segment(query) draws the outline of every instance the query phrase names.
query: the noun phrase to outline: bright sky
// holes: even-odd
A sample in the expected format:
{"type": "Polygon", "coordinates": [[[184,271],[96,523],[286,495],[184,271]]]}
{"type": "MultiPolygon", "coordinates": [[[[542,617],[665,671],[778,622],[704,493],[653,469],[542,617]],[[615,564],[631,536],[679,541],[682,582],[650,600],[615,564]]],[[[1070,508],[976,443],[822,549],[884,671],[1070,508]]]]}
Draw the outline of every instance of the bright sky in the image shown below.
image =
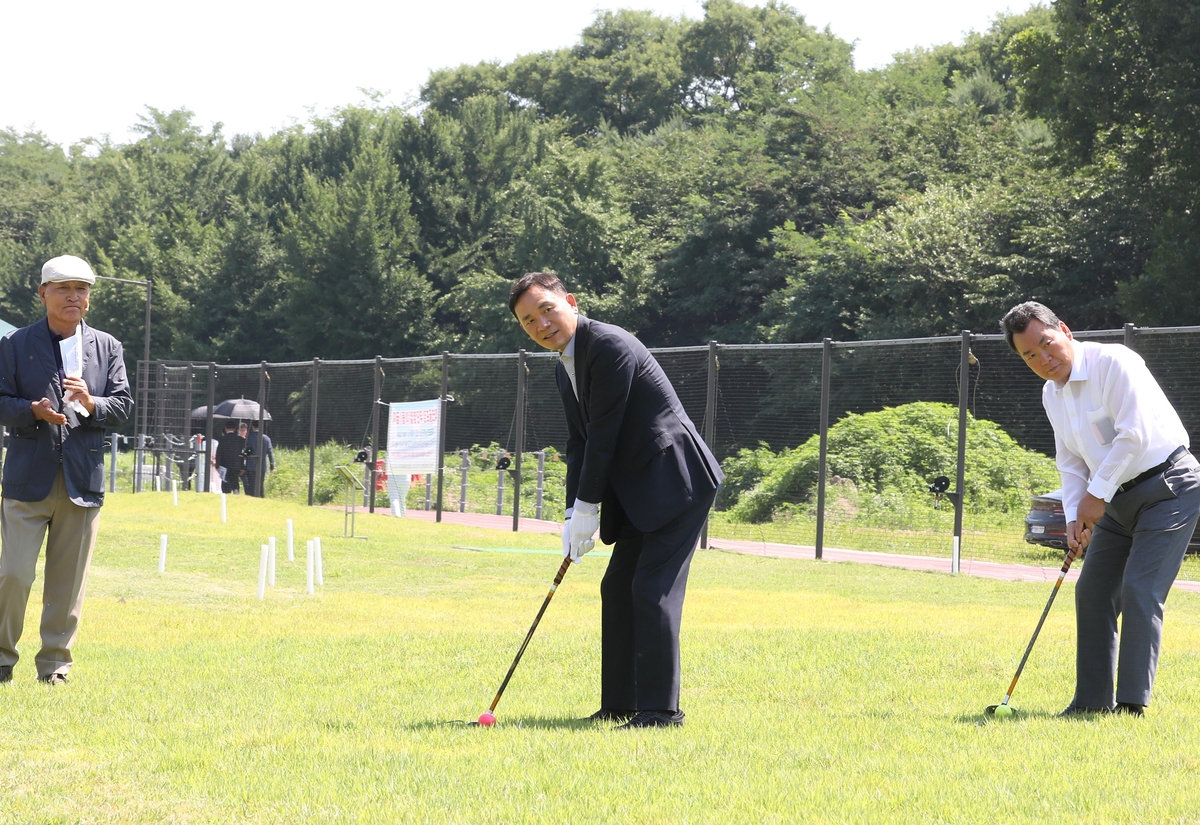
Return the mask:
{"type": "MultiPolygon", "coordinates": [[[[520,54],[572,46],[599,8],[639,7],[666,16],[703,17],[700,0],[447,0],[415,3],[410,0],[345,0],[321,4],[300,0],[212,0],[200,3],[131,0],[39,2],[35,0],[0,0],[0,127],[40,131],[63,145],[106,134],[119,143],[137,138],[130,130],[148,105],[164,110],[186,107],[195,113],[198,124],[224,123],[224,134],[270,132],[341,105],[364,102],[360,87],[385,92],[388,103],[403,104],[415,97],[431,69],[494,59],[506,62],[520,54]]],[[[790,0],[810,23],[856,42],[856,65],[861,68],[885,65],[896,51],[960,40],[968,30],[984,31],[996,14],[1011,9],[1005,0],[790,0]]],[[[1013,5],[1011,11],[1025,11],[1031,0],[1013,5]]]]}

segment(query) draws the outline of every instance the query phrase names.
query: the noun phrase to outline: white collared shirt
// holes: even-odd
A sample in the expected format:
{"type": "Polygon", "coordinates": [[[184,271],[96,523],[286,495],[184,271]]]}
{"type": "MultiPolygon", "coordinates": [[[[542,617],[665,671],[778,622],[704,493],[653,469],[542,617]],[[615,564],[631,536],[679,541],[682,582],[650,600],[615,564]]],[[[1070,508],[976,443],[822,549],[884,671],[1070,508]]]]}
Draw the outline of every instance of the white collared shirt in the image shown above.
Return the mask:
{"type": "Polygon", "coordinates": [[[1056,461],[1062,480],[1064,513],[1068,522],[1076,521],[1079,504],[1085,492],[1109,502],[1120,485],[1166,460],[1179,446],[1189,446],[1189,437],[1177,414],[1139,355],[1122,345],[1072,341],[1074,357],[1070,378],[1064,383],[1048,380],[1043,389],[1043,405],[1055,433],[1056,461]]]}
{"type": "Polygon", "coordinates": [[[578,390],[576,380],[575,360],[574,356],[575,346],[575,336],[574,334],[560,355],[560,359],[566,371],[572,386],[573,391],[578,401],[578,390]]]}
{"type": "MultiPolygon", "coordinates": [[[[568,376],[574,393],[578,401],[578,392],[576,380],[575,360],[574,356],[575,346],[575,336],[574,334],[560,355],[560,359],[568,376]]],[[[572,502],[566,509],[565,514],[566,519],[572,518],[574,509],[572,502]]]]}

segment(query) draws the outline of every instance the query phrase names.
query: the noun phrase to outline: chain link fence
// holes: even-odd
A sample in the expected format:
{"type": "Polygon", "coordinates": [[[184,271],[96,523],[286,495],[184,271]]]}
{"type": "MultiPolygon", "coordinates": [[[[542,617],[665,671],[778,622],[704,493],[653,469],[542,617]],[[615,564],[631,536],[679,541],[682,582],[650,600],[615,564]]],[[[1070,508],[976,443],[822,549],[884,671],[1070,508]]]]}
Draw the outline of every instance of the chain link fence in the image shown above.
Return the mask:
{"type": "MultiPolygon", "coordinates": [[[[688,413],[727,469],[752,454],[765,458],[755,485],[802,453],[825,470],[801,495],[780,498],[763,517],[739,517],[738,497],[747,474],[733,471],[708,528],[708,537],[949,557],[958,552],[965,558],[1057,565],[1063,551],[1024,542],[1024,519],[1031,495],[1046,493],[1057,481],[1033,483],[999,508],[992,495],[955,496],[992,431],[976,422],[992,422],[1039,461],[1053,463],[1053,434],[1040,403],[1041,382],[1008,347],[1002,336],[964,333],[954,337],[785,345],[723,345],[653,350],[688,413]],[[929,471],[950,479],[948,495],[936,496],[925,487],[887,491],[840,472],[848,459],[822,443],[823,412],[827,429],[860,415],[920,402],[936,402],[940,458],[929,471]]],[[[409,508],[506,514],[556,520],[562,518],[566,426],[555,381],[556,354],[520,352],[500,355],[447,354],[418,358],[232,365],[138,362],[137,448],[131,489],[161,489],[170,479],[188,489],[204,489],[192,480],[219,425],[204,410],[229,398],[262,401],[280,469],[267,483],[267,495],[302,496],[317,504],[342,500],[332,466],[361,459],[367,507],[386,497],[381,480],[372,491],[371,466],[385,443],[387,403],[444,398],[441,473],[412,479],[409,508]]],[[[1200,431],[1200,327],[1138,329],[1129,325],[1122,329],[1075,333],[1079,339],[1124,343],[1142,354],[1191,433],[1200,431]]]]}

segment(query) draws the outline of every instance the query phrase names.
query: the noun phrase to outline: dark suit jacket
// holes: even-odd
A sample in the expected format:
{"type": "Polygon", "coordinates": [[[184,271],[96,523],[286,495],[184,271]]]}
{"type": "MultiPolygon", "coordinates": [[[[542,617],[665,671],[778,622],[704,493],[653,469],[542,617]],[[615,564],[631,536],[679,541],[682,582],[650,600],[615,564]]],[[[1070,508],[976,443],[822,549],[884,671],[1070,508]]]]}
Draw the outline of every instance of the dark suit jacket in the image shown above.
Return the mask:
{"type": "Polygon", "coordinates": [[[217,466],[226,468],[228,477],[230,481],[244,470],[244,459],[242,452],[246,446],[246,440],[235,431],[229,431],[222,434],[217,440],[215,459],[217,466]]]}
{"type": "Polygon", "coordinates": [[[96,406],[93,416],[80,418],[70,407],[63,409],[61,384],[48,323],[42,320],[0,338],[0,423],[11,429],[12,436],[3,469],[2,497],[23,501],[43,501],[49,493],[59,468],[59,458],[54,447],[56,439],[62,438],[62,467],[69,497],[75,504],[87,507],[102,506],[104,493],[104,431],[118,428],[128,420],[134,405],[126,374],[121,343],[108,334],[84,325],[84,379],[96,406]],[[35,419],[29,403],[45,397],[68,419],[66,425],[58,426],[35,419]]]}
{"type": "Polygon", "coordinates": [[[724,479],[719,464],[698,433],[657,361],[635,337],[621,328],[579,316],[574,349],[579,401],[562,364],[557,365],[556,376],[568,423],[566,495],[568,508],[577,499],[602,504],[600,538],[612,544],[623,520],[645,534],[660,529],[711,494],[724,479]]]}
{"type": "Polygon", "coordinates": [[[245,446],[249,453],[245,460],[245,468],[247,472],[256,473],[258,468],[259,440],[261,435],[264,465],[272,470],[276,469],[273,453],[273,444],[271,438],[265,434],[251,429],[245,439],[245,446]]]}

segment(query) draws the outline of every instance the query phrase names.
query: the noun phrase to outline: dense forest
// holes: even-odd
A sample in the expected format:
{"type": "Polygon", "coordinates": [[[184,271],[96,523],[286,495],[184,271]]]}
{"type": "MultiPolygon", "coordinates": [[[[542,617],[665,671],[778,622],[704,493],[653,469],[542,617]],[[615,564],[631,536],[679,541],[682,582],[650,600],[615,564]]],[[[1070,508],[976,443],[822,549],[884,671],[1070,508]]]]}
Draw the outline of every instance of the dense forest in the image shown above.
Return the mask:
{"type": "MultiPolygon", "coordinates": [[[[600,12],[572,48],[433,72],[412,110],[367,102],[271,135],[232,136],[196,126],[190,112],[147,110],[134,143],[88,142],[64,150],[39,134],[0,130],[0,317],[21,325],[41,315],[34,290],[43,260],[68,251],[91,260],[101,275],[154,281],[153,357],[235,362],[510,351],[524,343],[505,306],[509,281],[534,268],[560,272],[590,316],[624,324],[652,345],[846,340],[995,330],[997,318],[1018,299],[1043,299],[1077,328],[1200,323],[1200,13],[1194,0],[1064,0],[1002,17],[961,43],[900,53],[882,70],[856,71],[851,45],[774,0],[761,7],[709,0],[702,20],[662,18],[640,11],[600,12]]],[[[135,286],[100,283],[90,319],[141,353],[143,291],[135,286]]]]}

